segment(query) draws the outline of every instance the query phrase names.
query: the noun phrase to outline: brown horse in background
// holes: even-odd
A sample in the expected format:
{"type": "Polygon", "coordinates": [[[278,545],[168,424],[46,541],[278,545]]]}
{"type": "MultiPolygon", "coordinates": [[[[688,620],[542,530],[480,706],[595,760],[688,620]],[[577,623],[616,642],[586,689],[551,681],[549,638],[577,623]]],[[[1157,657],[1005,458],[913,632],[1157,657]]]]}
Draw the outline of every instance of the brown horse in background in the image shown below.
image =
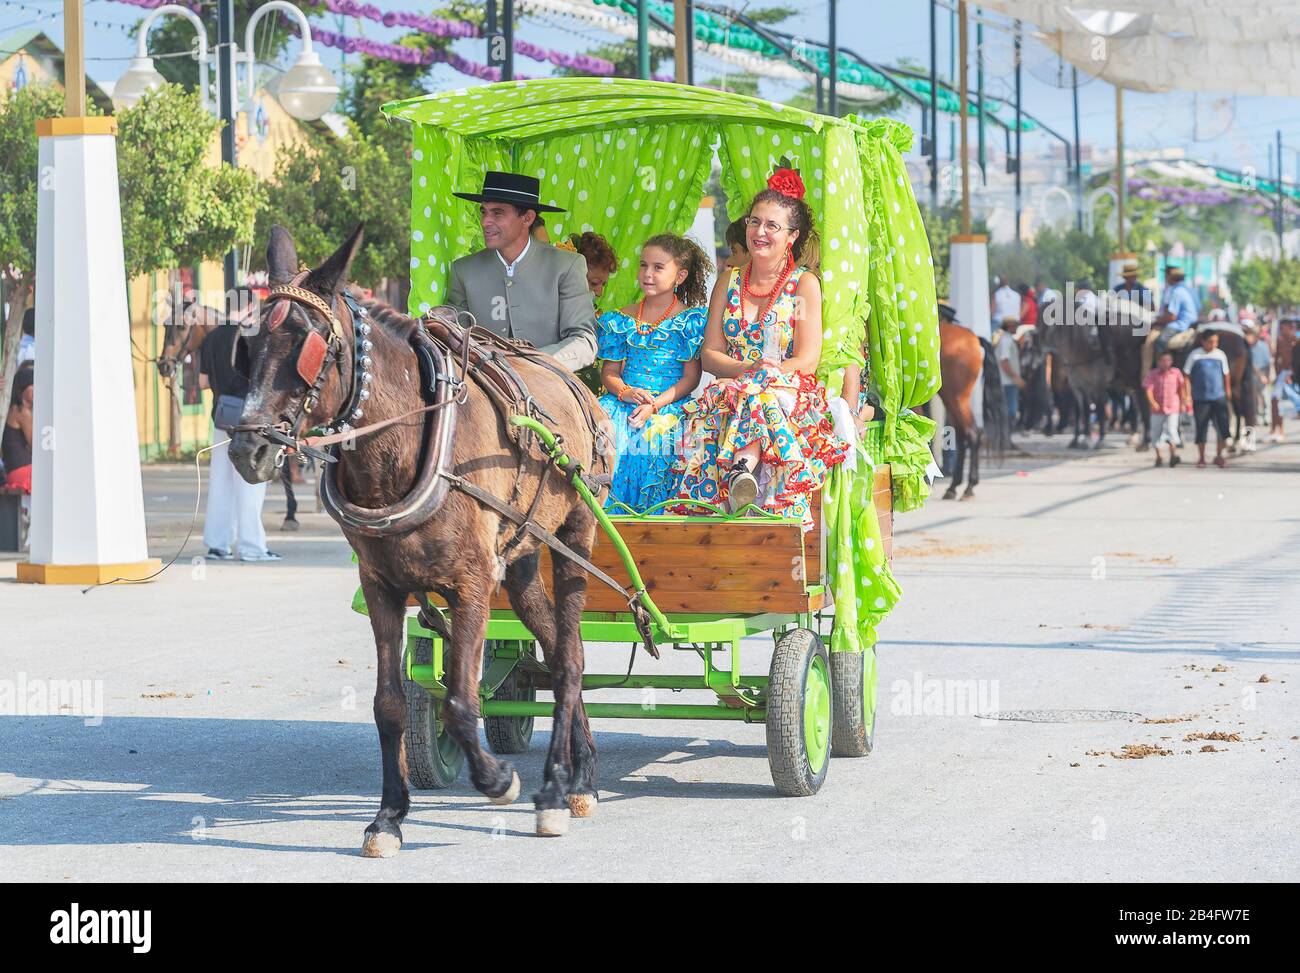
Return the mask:
{"type": "Polygon", "coordinates": [[[946,427],[940,444],[947,444],[948,428],[952,429],[956,455],[951,482],[944,495],[945,499],[954,499],[962,482],[967,455],[971,458],[969,478],[962,500],[973,498],[975,486],[980,482],[980,446],[985,446],[1001,458],[1009,444],[1010,432],[996,359],[991,344],[963,326],[944,321],[939,324],[941,377],[940,398],[944,405],[946,427]],[[985,378],[983,385],[983,427],[976,424],[971,405],[972,394],[982,374],[985,378]]]}
{"type": "MultiPolygon", "coordinates": [[[[425,323],[369,299],[355,313],[342,293],[348,269],[361,242],[360,227],[317,269],[301,274],[293,240],[283,227],[274,226],[267,254],[273,299],[263,306],[258,333],[246,342],[250,391],[230,448],[232,462],[248,482],[264,482],[274,476],[278,427],[294,438],[304,421],[331,426],[360,418],[362,410],[348,411],[359,387],[369,392],[363,397],[365,426],[332,453],[338,465],[322,477],[327,491],[338,500],[327,505],[356,555],[377,653],[374,715],[379,734],[383,773],[382,805],[364,835],[362,855],[387,858],[401,849],[401,823],[410,809],[405,733],[407,716],[403,667],[408,596],[437,592],[451,609],[445,659],[447,694],[439,709],[442,721],[467,758],[472,785],[496,804],[516,799],[521,785],[515,769],[483,748],[478,731],[484,638],[493,594],[503,584],[513,610],[539,641],[552,676],[556,707],[543,787],[535,797],[538,834],[563,834],[569,815],[586,816],[596,809],[595,748],[581,695],[585,655],[579,627],[589,582],[584,568],[566,556],[553,557],[552,599],[539,574],[540,541],[474,494],[531,505],[527,520],[585,559],[590,557],[598,521],[591,510],[530,437],[510,426],[473,367],[458,376],[462,364],[433,365],[438,375],[420,378],[425,323]],[[413,507],[407,506],[423,482],[442,484],[413,507]],[[390,531],[380,522],[402,517],[401,508],[420,512],[390,531]],[[426,389],[436,378],[436,403],[426,407],[426,389]]],[[[503,352],[571,456],[596,478],[613,471],[593,424],[602,413],[595,397],[540,352],[503,352]]]]}

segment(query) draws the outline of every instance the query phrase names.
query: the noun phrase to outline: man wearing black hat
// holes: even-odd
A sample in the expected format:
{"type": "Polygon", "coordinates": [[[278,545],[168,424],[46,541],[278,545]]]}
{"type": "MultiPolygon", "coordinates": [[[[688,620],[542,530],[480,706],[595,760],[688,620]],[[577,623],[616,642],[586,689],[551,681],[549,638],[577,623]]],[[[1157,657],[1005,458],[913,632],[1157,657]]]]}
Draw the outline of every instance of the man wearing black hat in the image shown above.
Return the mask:
{"type": "Polygon", "coordinates": [[[560,208],[539,203],[539,179],[516,174],[490,171],[485,174],[482,193],[454,193],[458,197],[478,203],[486,248],[452,263],[448,303],[473,315],[477,323],[504,337],[528,341],[573,371],[592,363],[596,357],[595,324],[592,299],[586,278],[586,260],[579,254],[555,248],[531,237],[531,230],[539,212],[564,212],[560,208]]]}

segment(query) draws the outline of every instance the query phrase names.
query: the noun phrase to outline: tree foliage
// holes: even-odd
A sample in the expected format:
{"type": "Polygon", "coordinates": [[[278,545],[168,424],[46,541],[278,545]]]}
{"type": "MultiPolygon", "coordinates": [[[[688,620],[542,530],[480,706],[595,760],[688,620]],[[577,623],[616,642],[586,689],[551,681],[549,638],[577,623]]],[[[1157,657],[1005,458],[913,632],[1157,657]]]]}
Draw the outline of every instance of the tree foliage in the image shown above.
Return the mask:
{"type": "MultiPolygon", "coordinates": [[[[328,257],[359,222],[366,222],[365,243],[352,266],[352,277],[373,287],[383,278],[405,277],[409,272],[409,168],[404,159],[394,160],[379,139],[366,134],[349,121],[349,136],[345,139],[314,134],[303,143],[281,149],[269,193],[269,205],[260,212],[255,235],[258,241],[268,240],[271,223],[282,223],[293,235],[300,259],[313,266],[328,257]]],[[[261,267],[264,255],[254,247],[254,265],[261,267]]]]}
{"type": "Polygon", "coordinates": [[[1228,271],[1227,278],[1233,299],[1239,305],[1250,304],[1263,308],[1270,308],[1285,312],[1300,307],[1300,259],[1288,258],[1277,260],[1256,257],[1252,259],[1238,262],[1228,271]]]}
{"type": "Polygon", "coordinates": [[[220,257],[237,244],[251,242],[257,212],[264,203],[264,192],[254,173],[212,160],[213,146],[222,123],[203,109],[197,93],[187,93],[177,85],[167,85],[143,97],[134,107],[118,114],[118,166],[124,253],[128,276],[185,266],[220,257]]]}
{"type": "Polygon", "coordinates": [[[38,142],[35,125],[39,119],[63,116],[64,94],[54,85],[32,84],[16,90],[0,101],[0,158],[5,161],[0,167],[0,269],[12,268],[21,275],[29,275],[34,270],[38,179],[38,142]]]}

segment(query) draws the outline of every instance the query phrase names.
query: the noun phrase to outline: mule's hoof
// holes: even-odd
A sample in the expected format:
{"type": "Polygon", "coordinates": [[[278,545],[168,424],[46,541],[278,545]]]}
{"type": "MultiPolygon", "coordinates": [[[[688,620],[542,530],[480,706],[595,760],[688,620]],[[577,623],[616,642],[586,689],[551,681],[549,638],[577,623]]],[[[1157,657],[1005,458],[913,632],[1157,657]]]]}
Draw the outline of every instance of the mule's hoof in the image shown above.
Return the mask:
{"type": "Polygon", "coordinates": [[[596,794],[581,792],[567,795],[570,812],[572,817],[581,818],[590,818],[594,815],[598,805],[598,798],[596,794]]]}
{"type": "Polygon", "coordinates": [[[286,518],[282,525],[281,530],[285,532],[298,532],[300,529],[300,523],[295,519],[286,518]]]}
{"type": "Polygon", "coordinates": [[[960,499],[963,501],[970,500],[975,498],[975,493],[968,491],[962,495],[960,499]]]}
{"type": "Polygon", "coordinates": [[[536,835],[541,836],[562,836],[568,833],[570,814],[569,809],[537,809],[536,814],[536,835]]]}
{"type": "Polygon", "coordinates": [[[361,852],[362,857],[369,858],[390,858],[395,856],[401,848],[402,842],[398,836],[383,832],[368,832],[365,837],[361,852]]]}
{"type": "Polygon", "coordinates": [[[947,490],[943,495],[943,499],[948,500],[955,499],[957,495],[955,490],[947,490]]]}
{"type": "Polygon", "coordinates": [[[510,785],[506,791],[502,794],[494,797],[489,797],[490,802],[494,805],[508,805],[515,801],[521,792],[521,782],[517,772],[512,771],[512,780],[510,785]]]}

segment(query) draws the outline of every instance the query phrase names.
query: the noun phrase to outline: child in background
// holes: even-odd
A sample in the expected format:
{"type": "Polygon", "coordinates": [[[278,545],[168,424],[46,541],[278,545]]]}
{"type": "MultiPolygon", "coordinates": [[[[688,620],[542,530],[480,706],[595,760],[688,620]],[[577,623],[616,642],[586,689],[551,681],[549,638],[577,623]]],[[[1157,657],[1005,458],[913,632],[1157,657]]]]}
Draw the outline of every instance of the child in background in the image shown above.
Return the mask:
{"type": "Polygon", "coordinates": [[[673,434],[660,435],[646,425],[655,414],[676,418],[701,378],[699,351],[706,323],[707,279],[713,264],[696,243],[672,234],[660,234],[646,241],[641,250],[638,279],[643,297],[639,302],[601,316],[597,323],[598,357],[604,361],[600,375],[607,391],[599,401],[614,423],[618,458],[607,506],[620,502],[640,512],[669,498],[675,491],[671,467],[679,452],[680,426],[673,424],[673,434]]]}
{"type": "Polygon", "coordinates": [[[1150,437],[1155,453],[1155,467],[1161,467],[1164,461],[1160,449],[1167,442],[1169,449],[1169,467],[1176,466],[1181,460],[1177,450],[1181,443],[1179,429],[1180,415],[1189,404],[1190,396],[1189,386],[1182,373],[1173,367],[1172,352],[1166,351],[1159,355],[1156,366],[1145,376],[1142,385],[1150,407],[1150,437]]]}
{"type": "Polygon", "coordinates": [[[1199,334],[1199,346],[1189,354],[1183,369],[1190,380],[1198,451],[1198,467],[1206,467],[1205,453],[1209,423],[1213,420],[1217,435],[1214,465],[1225,468],[1224,450],[1229,431],[1228,400],[1231,394],[1230,364],[1224,352],[1218,348],[1218,334],[1214,330],[1199,334]]]}

